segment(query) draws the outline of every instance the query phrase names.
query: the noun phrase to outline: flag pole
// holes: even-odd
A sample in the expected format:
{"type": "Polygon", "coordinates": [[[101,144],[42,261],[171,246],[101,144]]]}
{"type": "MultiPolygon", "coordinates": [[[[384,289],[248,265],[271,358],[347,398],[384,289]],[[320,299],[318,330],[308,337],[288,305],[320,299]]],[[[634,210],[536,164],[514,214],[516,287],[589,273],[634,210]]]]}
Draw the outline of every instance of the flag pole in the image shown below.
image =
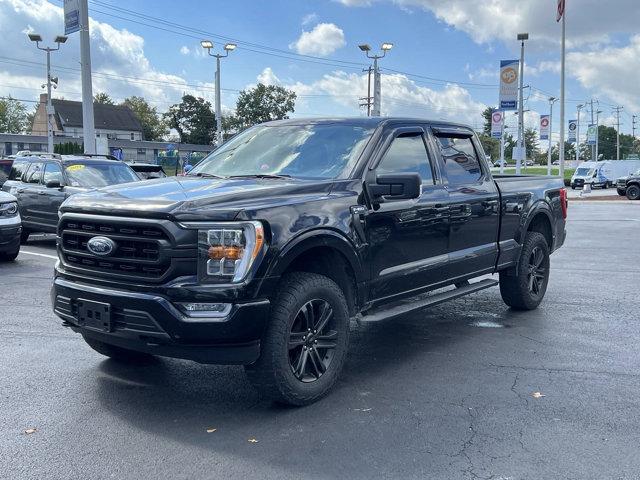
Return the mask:
{"type": "Polygon", "coordinates": [[[560,167],[559,172],[561,178],[564,179],[564,166],[565,154],[564,150],[565,144],[565,32],[566,4],[566,0],[559,0],[563,2],[562,21],[561,58],[561,74],[560,97],[560,133],[559,156],[560,167]]]}

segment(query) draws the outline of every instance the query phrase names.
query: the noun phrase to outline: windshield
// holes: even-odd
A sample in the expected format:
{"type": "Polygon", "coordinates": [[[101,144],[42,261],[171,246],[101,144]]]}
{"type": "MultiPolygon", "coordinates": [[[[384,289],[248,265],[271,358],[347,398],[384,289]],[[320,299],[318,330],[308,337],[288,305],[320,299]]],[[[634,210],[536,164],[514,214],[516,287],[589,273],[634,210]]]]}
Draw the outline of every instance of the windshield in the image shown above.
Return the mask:
{"type": "Polygon", "coordinates": [[[93,188],[138,181],[139,179],[135,173],[126,164],[111,163],[109,164],[77,164],[67,165],[65,169],[69,186],[80,187],[93,188]]]}
{"type": "Polygon", "coordinates": [[[583,167],[581,168],[577,168],[575,172],[576,176],[587,176],[591,174],[592,174],[592,169],[591,169],[587,167],[583,167]]]}
{"type": "Polygon", "coordinates": [[[306,124],[308,125],[256,126],[238,135],[214,151],[189,172],[189,176],[204,174],[223,176],[281,175],[322,179],[344,177],[349,174],[375,129],[361,126],[338,124],[306,124]]]}

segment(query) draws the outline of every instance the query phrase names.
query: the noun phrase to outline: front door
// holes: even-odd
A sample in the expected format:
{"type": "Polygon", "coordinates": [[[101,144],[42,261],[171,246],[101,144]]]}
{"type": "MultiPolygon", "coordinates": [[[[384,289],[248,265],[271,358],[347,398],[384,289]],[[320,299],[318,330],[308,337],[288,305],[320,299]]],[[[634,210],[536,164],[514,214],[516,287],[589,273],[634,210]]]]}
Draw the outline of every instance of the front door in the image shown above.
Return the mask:
{"type": "Polygon", "coordinates": [[[42,190],[42,210],[43,220],[49,231],[54,232],[57,230],[58,216],[58,211],[62,203],[65,199],[66,195],[64,191],[64,181],[61,167],[58,163],[50,162],[45,165],[43,177],[43,182],[44,186],[42,190]],[[49,187],[48,189],[47,184],[52,181],[56,181],[60,186],[59,188],[49,187]]]}
{"type": "Polygon", "coordinates": [[[481,161],[479,153],[483,151],[481,146],[476,143],[472,132],[459,129],[441,130],[435,129],[435,142],[439,150],[444,170],[444,177],[449,194],[450,216],[449,260],[448,276],[452,279],[490,272],[495,266],[498,253],[497,243],[499,226],[499,194],[495,183],[487,170],[486,163],[481,161]]]}
{"type": "Polygon", "coordinates": [[[422,128],[400,128],[390,134],[379,160],[372,165],[374,169],[368,173],[368,179],[374,179],[375,175],[394,173],[420,173],[422,180],[422,192],[419,198],[410,200],[387,200],[374,207],[366,218],[366,231],[368,239],[371,270],[370,299],[378,300],[418,290],[442,280],[446,266],[449,229],[448,220],[448,194],[439,178],[437,166],[428,153],[425,134],[422,128]]]}

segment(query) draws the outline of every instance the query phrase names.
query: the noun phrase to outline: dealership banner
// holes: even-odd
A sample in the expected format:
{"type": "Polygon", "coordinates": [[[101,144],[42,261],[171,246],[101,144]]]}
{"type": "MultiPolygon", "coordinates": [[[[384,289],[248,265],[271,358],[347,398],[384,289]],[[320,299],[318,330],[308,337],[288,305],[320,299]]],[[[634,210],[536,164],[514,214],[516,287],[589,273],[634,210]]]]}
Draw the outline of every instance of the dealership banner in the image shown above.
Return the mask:
{"type": "Polygon", "coordinates": [[[587,144],[590,145],[596,145],[597,128],[596,124],[589,124],[587,132],[587,144]]]}
{"type": "Polygon", "coordinates": [[[63,6],[65,30],[65,35],[68,35],[72,33],[80,31],[80,9],[79,0],[64,0],[63,6]]]}
{"type": "Polygon", "coordinates": [[[549,132],[550,126],[550,119],[549,115],[541,115],[540,118],[540,140],[548,140],[549,138],[550,130],[549,132]]]}
{"type": "Polygon", "coordinates": [[[493,110],[491,117],[491,137],[496,138],[502,138],[503,118],[504,115],[502,111],[498,110],[493,110]]]}
{"type": "Polygon", "coordinates": [[[577,131],[577,120],[569,120],[568,125],[568,137],[567,141],[570,143],[576,143],[577,141],[576,135],[577,131]]]}
{"type": "Polygon", "coordinates": [[[502,60],[500,63],[500,79],[499,102],[499,108],[502,110],[516,110],[518,101],[518,90],[519,68],[519,60],[502,60]]]}

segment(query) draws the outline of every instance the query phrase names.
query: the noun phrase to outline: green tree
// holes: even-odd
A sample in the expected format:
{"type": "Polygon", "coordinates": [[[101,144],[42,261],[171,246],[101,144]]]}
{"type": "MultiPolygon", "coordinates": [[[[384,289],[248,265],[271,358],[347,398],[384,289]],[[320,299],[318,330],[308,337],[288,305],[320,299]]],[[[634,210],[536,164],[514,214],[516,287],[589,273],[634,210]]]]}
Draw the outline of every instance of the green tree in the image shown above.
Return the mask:
{"type": "Polygon", "coordinates": [[[169,127],[175,129],[178,133],[181,142],[185,143],[202,144],[212,144],[214,137],[215,127],[215,116],[210,103],[202,98],[187,94],[182,97],[181,103],[172,105],[164,115],[164,117],[169,127]]]}
{"type": "Polygon", "coordinates": [[[489,155],[494,162],[500,159],[500,140],[496,138],[492,138],[491,136],[484,134],[478,136],[486,154],[489,155]]]}
{"type": "Polygon", "coordinates": [[[115,105],[115,103],[113,100],[107,93],[103,92],[99,92],[94,95],[94,103],[109,105],[115,105]]]}
{"type": "Polygon", "coordinates": [[[525,139],[526,159],[532,159],[536,158],[539,153],[538,138],[537,131],[532,128],[527,128],[524,135],[525,139]]]}
{"type": "Polygon", "coordinates": [[[5,99],[0,99],[0,132],[5,133],[23,133],[28,127],[28,117],[25,105],[19,101],[9,97],[5,99]]]}
{"type": "Polygon", "coordinates": [[[143,97],[136,96],[132,96],[125,99],[121,104],[130,108],[134,113],[142,125],[144,140],[154,141],[161,140],[168,132],[167,124],[164,119],[160,117],[155,107],[151,107],[143,97]]]}
{"type": "MultiPolygon", "coordinates": [[[[598,157],[606,160],[617,159],[617,137],[615,128],[602,125],[600,125],[598,129],[598,157]]],[[[624,159],[627,154],[634,153],[634,138],[630,135],[624,134],[620,134],[620,158],[624,159]]]]}
{"type": "Polygon", "coordinates": [[[492,114],[494,109],[492,107],[488,107],[483,110],[482,114],[483,120],[484,118],[483,129],[483,133],[486,135],[490,135],[491,133],[492,114]]]}
{"type": "MultiPolygon", "coordinates": [[[[574,143],[565,142],[565,161],[570,160],[574,160],[576,151],[574,143]]],[[[559,143],[554,143],[552,147],[551,152],[552,162],[559,160],[559,143]]],[[[547,160],[547,152],[543,154],[544,159],[543,163],[546,164],[547,160]]]]}
{"type": "Polygon", "coordinates": [[[288,115],[294,112],[296,96],[295,92],[286,89],[280,86],[259,84],[251,89],[241,91],[236,104],[236,114],[241,126],[245,128],[255,124],[269,121],[289,118],[288,115]]]}

